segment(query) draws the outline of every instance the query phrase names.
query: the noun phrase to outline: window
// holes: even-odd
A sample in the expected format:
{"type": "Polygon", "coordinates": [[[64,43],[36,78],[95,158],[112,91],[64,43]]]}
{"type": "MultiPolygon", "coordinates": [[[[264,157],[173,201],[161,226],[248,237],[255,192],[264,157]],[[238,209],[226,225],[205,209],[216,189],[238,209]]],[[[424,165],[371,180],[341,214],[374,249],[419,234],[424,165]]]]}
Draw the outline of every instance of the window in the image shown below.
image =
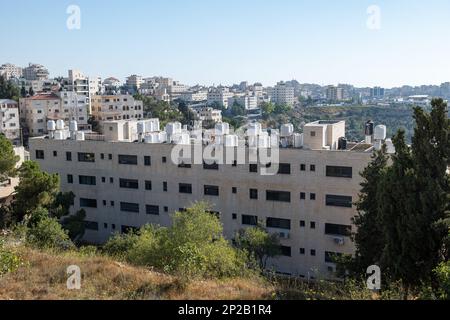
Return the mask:
{"type": "Polygon", "coordinates": [[[155,205],[146,205],[146,214],[151,215],[159,215],[159,206],[155,205]]]}
{"type": "Polygon", "coordinates": [[[96,177],[94,176],[86,176],[80,175],[79,178],[79,184],[82,185],[96,185],[96,177]]]}
{"type": "Polygon", "coordinates": [[[292,257],[291,256],[291,247],[285,246],[280,246],[280,252],[282,256],[292,257]]]}
{"type": "Polygon", "coordinates": [[[115,178],[111,177],[110,176],[109,181],[112,185],[114,183],[114,179],[115,178]]]}
{"type": "Polygon", "coordinates": [[[116,229],[116,225],[114,224],[111,225],[111,226],[114,231],[116,229]]]}
{"type": "Polygon", "coordinates": [[[108,224],[106,223],[104,223],[104,229],[107,229],[108,228],[108,224]]]}
{"type": "Polygon", "coordinates": [[[89,230],[98,231],[99,227],[98,226],[98,222],[86,221],[84,221],[84,225],[87,230],[89,230]]]}
{"type": "Polygon", "coordinates": [[[235,194],[237,193],[237,188],[236,187],[232,187],[232,193],[235,194]]]}
{"type": "Polygon", "coordinates": [[[145,181],[145,190],[150,190],[148,191],[152,190],[152,182],[150,181],[145,181]]]}
{"type": "Polygon", "coordinates": [[[330,235],[350,236],[351,232],[351,226],[347,225],[343,225],[326,223],[325,226],[325,234],[330,235]]]}
{"type": "Polygon", "coordinates": [[[73,184],[73,175],[69,174],[67,176],[67,181],[69,184],[73,184]]]}
{"type": "Polygon", "coordinates": [[[299,251],[300,254],[303,255],[305,254],[305,248],[300,248],[299,251]]]}
{"type": "Polygon", "coordinates": [[[105,206],[107,205],[107,201],[105,200],[102,201],[104,207],[105,206]]]}
{"type": "Polygon", "coordinates": [[[124,212],[128,212],[139,213],[139,204],[136,203],[120,202],[120,210],[124,212]]]}
{"type": "Polygon", "coordinates": [[[305,222],[306,221],[302,220],[300,222],[300,227],[305,227],[305,222]]]}
{"type": "Polygon", "coordinates": [[[138,180],[128,179],[120,179],[120,188],[133,189],[139,189],[139,185],[138,180]]]}
{"type": "Polygon", "coordinates": [[[183,162],[182,162],[177,166],[180,168],[190,168],[192,167],[191,164],[187,164],[183,162]]]}
{"type": "Polygon", "coordinates": [[[258,168],[257,164],[250,164],[249,167],[249,172],[253,173],[257,173],[258,172],[258,168]]]}
{"type": "Polygon", "coordinates": [[[216,186],[205,185],[204,188],[204,194],[206,195],[215,196],[219,196],[219,188],[220,187],[216,186]]]}
{"type": "Polygon", "coordinates": [[[57,157],[57,151],[53,151],[53,156],[56,157],[57,157]]]}
{"type": "Polygon", "coordinates": [[[168,212],[168,207],[166,206],[164,206],[164,212],[168,212]]]}
{"type": "Polygon", "coordinates": [[[315,131],[311,131],[310,134],[311,137],[315,137],[316,136],[316,132],[315,131]]]}
{"type": "Polygon", "coordinates": [[[266,221],[266,227],[271,228],[283,229],[290,230],[291,228],[291,222],[289,219],[285,219],[275,218],[268,217],[266,221]]]}
{"type": "Polygon", "coordinates": [[[113,208],[115,206],[115,202],[114,201],[110,201],[110,204],[113,208]]]}
{"type": "Polygon", "coordinates": [[[266,193],[266,200],[269,201],[290,202],[290,192],[280,191],[275,191],[267,190],[266,193]]]}
{"type": "Polygon", "coordinates": [[[179,186],[179,193],[190,194],[192,194],[192,185],[190,184],[180,183],[179,186]]]}
{"type": "Polygon", "coordinates": [[[78,161],[81,162],[95,162],[95,154],[93,153],[83,153],[79,152],[78,155],[78,161]]]}
{"type": "Polygon", "coordinates": [[[72,153],[70,152],[66,152],[66,161],[72,161],[72,153]]]}
{"type": "Polygon", "coordinates": [[[314,222],[310,222],[310,227],[311,229],[315,229],[316,227],[316,223],[314,222]]]}
{"type": "Polygon", "coordinates": [[[36,153],[36,159],[44,159],[44,151],[42,150],[36,150],[35,155],[36,153]]]}
{"type": "Polygon", "coordinates": [[[346,207],[351,208],[352,206],[352,197],[350,196],[330,195],[326,195],[326,205],[329,206],[346,207]]]}
{"type": "Polygon", "coordinates": [[[301,164],[300,166],[300,170],[302,171],[306,171],[306,165],[305,164],[301,164]]]}
{"type": "Polygon", "coordinates": [[[337,258],[343,255],[341,254],[343,253],[339,253],[326,251],[325,254],[325,262],[328,263],[335,263],[337,258]]]}
{"type": "Polygon", "coordinates": [[[278,174],[291,174],[291,165],[286,163],[280,163],[279,165],[278,174]]]}
{"type": "Polygon", "coordinates": [[[120,155],[118,156],[119,164],[132,165],[136,165],[138,164],[138,160],[136,155],[120,155]]]}
{"type": "Polygon", "coordinates": [[[316,168],[315,165],[310,165],[310,170],[311,172],[315,172],[316,168]]]}
{"type": "Polygon", "coordinates": [[[167,192],[167,181],[164,181],[163,184],[163,191],[166,192],[167,192]]]}
{"type": "Polygon", "coordinates": [[[149,156],[144,156],[144,165],[147,166],[151,166],[151,157],[149,156]]]}
{"type": "Polygon", "coordinates": [[[112,154],[108,154],[108,159],[111,160],[112,160],[112,154]]]}
{"type": "Polygon", "coordinates": [[[233,220],[237,220],[237,215],[238,214],[234,213],[233,212],[232,217],[233,220]]]}
{"type": "Polygon", "coordinates": [[[104,160],[104,153],[101,153],[100,156],[101,159],[104,160]]]}
{"type": "Polygon", "coordinates": [[[310,252],[311,256],[316,256],[316,250],[315,249],[311,249],[310,252]]]}
{"type": "Polygon", "coordinates": [[[306,198],[306,193],[302,192],[300,194],[300,198],[301,200],[305,200],[306,198]]]}
{"type": "Polygon", "coordinates": [[[211,164],[209,164],[205,162],[203,162],[203,169],[208,170],[218,170],[219,168],[218,164],[215,162],[211,164]]]}
{"type": "Polygon", "coordinates": [[[258,220],[257,216],[247,215],[242,215],[242,224],[244,225],[248,225],[257,226],[258,224],[258,220]]]}
{"type": "Polygon", "coordinates": [[[95,199],[80,198],[80,207],[85,208],[97,208],[97,200],[95,199]]]}
{"type": "Polygon", "coordinates": [[[103,184],[104,183],[106,182],[106,178],[104,177],[101,178],[103,184]]]}
{"type": "Polygon", "coordinates": [[[258,190],[256,189],[250,189],[249,192],[250,199],[258,199],[258,190]]]}
{"type": "Polygon", "coordinates": [[[316,194],[315,193],[311,193],[310,196],[310,200],[316,200],[316,194]]]}
{"type": "Polygon", "coordinates": [[[352,178],[353,174],[353,168],[351,167],[328,166],[327,166],[327,177],[347,178],[352,178]]]}
{"type": "Polygon", "coordinates": [[[165,163],[167,162],[167,157],[163,156],[165,157],[162,157],[162,162],[165,163]]]}

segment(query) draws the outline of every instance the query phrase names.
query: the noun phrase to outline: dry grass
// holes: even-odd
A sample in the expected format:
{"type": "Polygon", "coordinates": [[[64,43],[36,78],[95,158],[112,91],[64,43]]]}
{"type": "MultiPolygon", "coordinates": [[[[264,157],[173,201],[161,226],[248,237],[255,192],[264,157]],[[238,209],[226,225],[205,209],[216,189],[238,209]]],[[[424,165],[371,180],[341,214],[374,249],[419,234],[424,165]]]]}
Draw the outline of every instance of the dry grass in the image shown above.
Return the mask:
{"type": "Polygon", "coordinates": [[[8,274],[0,278],[0,299],[27,300],[53,300],[66,299],[77,300],[144,299],[173,299],[177,300],[184,299],[223,299],[238,300],[269,299],[273,297],[275,290],[272,286],[259,279],[237,279],[209,281],[194,281],[185,283],[174,277],[141,268],[123,264],[103,256],[84,256],[74,252],[61,254],[40,251],[19,247],[17,250],[26,263],[16,272],[8,274]],[[76,265],[80,267],[82,274],[81,290],[68,290],[66,286],[67,277],[66,270],[69,265],[76,265]]]}

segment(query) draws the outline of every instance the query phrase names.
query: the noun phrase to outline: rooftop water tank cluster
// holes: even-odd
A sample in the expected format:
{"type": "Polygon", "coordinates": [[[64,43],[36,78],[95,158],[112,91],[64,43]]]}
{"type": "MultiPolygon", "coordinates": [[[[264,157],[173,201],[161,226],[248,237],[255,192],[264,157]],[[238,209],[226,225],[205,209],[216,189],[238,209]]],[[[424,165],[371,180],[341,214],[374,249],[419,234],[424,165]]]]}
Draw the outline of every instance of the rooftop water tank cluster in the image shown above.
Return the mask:
{"type": "Polygon", "coordinates": [[[55,122],[54,120],[49,120],[47,123],[47,130],[49,134],[49,139],[62,140],[70,139],[75,140],[85,140],[85,136],[84,132],[78,130],[78,126],[77,121],[73,120],[69,122],[69,127],[67,128],[63,120],[60,119],[55,122]]]}

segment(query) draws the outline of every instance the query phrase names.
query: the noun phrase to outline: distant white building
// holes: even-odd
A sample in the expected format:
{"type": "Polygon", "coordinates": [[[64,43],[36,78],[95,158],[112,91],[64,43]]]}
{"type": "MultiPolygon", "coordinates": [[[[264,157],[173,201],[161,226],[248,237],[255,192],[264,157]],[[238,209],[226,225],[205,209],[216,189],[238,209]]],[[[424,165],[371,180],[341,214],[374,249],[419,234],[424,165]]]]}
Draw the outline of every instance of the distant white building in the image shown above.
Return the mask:
{"type": "Polygon", "coordinates": [[[294,88],[290,86],[289,86],[284,82],[278,82],[277,85],[272,88],[268,88],[268,94],[271,98],[272,102],[278,105],[282,105],[293,106],[295,103],[294,88]]]}
{"type": "Polygon", "coordinates": [[[91,98],[91,114],[94,119],[100,122],[106,121],[119,120],[128,120],[133,119],[135,120],[143,118],[143,105],[142,101],[135,100],[131,95],[96,95],[91,98]]]}
{"type": "Polygon", "coordinates": [[[7,139],[12,140],[19,140],[20,138],[19,108],[17,101],[6,99],[0,99],[0,133],[4,134],[7,139]]]}
{"type": "Polygon", "coordinates": [[[330,86],[328,86],[326,90],[326,96],[327,100],[332,101],[342,101],[344,98],[344,91],[342,87],[330,86]]]}
{"type": "Polygon", "coordinates": [[[242,106],[247,110],[251,110],[259,108],[258,107],[258,99],[256,96],[244,95],[242,96],[235,96],[228,99],[228,106],[232,106],[235,102],[236,103],[242,106]]]}
{"type": "Polygon", "coordinates": [[[118,91],[121,86],[121,81],[118,79],[114,77],[108,77],[110,78],[106,78],[103,82],[103,86],[105,91],[118,91]]]}
{"type": "Polygon", "coordinates": [[[207,101],[208,96],[208,92],[205,90],[201,91],[191,91],[183,92],[180,96],[179,98],[187,102],[196,102],[207,101]]]}
{"type": "Polygon", "coordinates": [[[126,78],[126,85],[131,88],[136,88],[138,91],[144,82],[143,77],[138,75],[130,75],[130,76],[126,78]]]}
{"type": "Polygon", "coordinates": [[[222,120],[222,111],[209,107],[201,107],[203,108],[198,108],[192,109],[196,114],[199,120],[204,121],[208,121],[221,122],[222,120]]]}
{"type": "Polygon", "coordinates": [[[27,80],[44,80],[48,79],[49,72],[48,71],[43,65],[29,63],[29,66],[23,69],[23,77],[27,80]]]}
{"type": "Polygon", "coordinates": [[[23,74],[23,70],[22,68],[10,63],[7,63],[0,66],[0,75],[4,76],[6,80],[8,80],[12,78],[21,78],[23,74]]]}
{"type": "Polygon", "coordinates": [[[228,108],[229,104],[228,103],[228,99],[232,97],[233,97],[233,93],[229,91],[229,88],[223,87],[216,87],[218,88],[214,88],[210,89],[207,95],[207,104],[210,105],[217,103],[221,106],[225,108],[228,108]]]}

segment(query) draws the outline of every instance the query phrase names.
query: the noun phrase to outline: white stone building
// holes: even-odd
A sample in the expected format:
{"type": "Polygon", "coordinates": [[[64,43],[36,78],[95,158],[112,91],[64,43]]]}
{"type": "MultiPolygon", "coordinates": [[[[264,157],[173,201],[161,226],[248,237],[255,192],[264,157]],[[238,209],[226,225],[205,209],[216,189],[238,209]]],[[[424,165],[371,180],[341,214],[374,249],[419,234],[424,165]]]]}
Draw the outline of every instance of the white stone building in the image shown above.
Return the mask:
{"type": "Polygon", "coordinates": [[[210,105],[216,103],[225,108],[228,108],[229,104],[228,103],[228,99],[232,97],[233,97],[233,93],[226,87],[219,87],[215,88],[216,87],[209,89],[207,96],[207,104],[210,105]]]}
{"type": "Polygon", "coordinates": [[[135,100],[132,95],[96,95],[91,98],[91,115],[96,120],[100,122],[115,120],[135,120],[143,118],[143,105],[142,101],[135,100]]]}
{"type": "Polygon", "coordinates": [[[292,106],[296,103],[295,102],[294,88],[288,85],[284,82],[278,82],[277,85],[272,88],[268,88],[267,92],[270,97],[271,97],[271,101],[275,104],[282,105],[292,106]]]}
{"type": "Polygon", "coordinates": [[[20,140],[20,132],[19,111],[19,107],[17,102],[13,100],[5,99],[0,99],[0,133],[5,135],[7,139],[14,141],[20,140]]]}
{"type": "Polygon", "coordinates": [[[7,63],[0,66],[0,75],[4,76],[6,80],[10,80],[12,78],[21,78],[23,74],[23,70],[22,68],[10,63],[7,63]]]}

